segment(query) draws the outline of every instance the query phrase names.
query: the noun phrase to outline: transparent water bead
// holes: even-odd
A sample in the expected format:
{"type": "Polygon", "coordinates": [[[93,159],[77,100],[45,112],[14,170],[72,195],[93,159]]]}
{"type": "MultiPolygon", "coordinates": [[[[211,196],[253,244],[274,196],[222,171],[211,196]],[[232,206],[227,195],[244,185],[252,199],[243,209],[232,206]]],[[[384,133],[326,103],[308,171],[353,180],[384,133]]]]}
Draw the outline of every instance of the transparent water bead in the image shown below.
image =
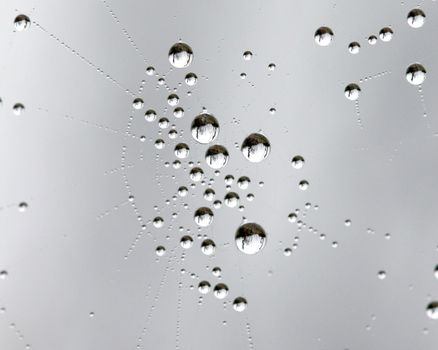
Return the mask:
{"type": "Polygon", "coordinates": [[[426,16],[424,12],[420,9],[413,9],[408,13],[407,18],[408,25],[415,29],[420,28],[424,25],[426,18],[426,16]]]}
{"type": "Polygon", "coordinates": [[[204,113],[195,117],[191,125],[191,133],[194,139],[198,142],[202,144],[207,144],[213,141],[218,136],[219,130],[219,124],[216,118],[210,114],[204,113]]]}
{"type": "Polygon", "coordinates": [[[237,297],[233,302],[233,309],[238,312],[241,312],[245,310],[247,306],[247,302],[245,298],[241,297],[237,297]]]}
{"type": "Polygon", "coordinates": [[[328,27],[323,26],[317,29],[314,35],[314,39],[317,44],[321,46],[326,46],[330,45],[333,40],[334,35],[332,30],[328,27]]]}
{"type": "Polygon", "coordinates": [[[266,243],[266,234],[263,228],[259,225],[255,223],[246,223],[239,227],[235,235],[235,241],[236,245],[240,251],[246,254],[252,255],[257,253],[261,251],[264,247],[266,243]]]}
{"type": "Polygon", "coordinates": [[[169,62],[176,68],[183,68],[187,67],[191,64],[193,57],[193,52],[191,48],[188,44],[180,42],[175,44],[170,48],[168,55],[169,62]]]}
{"type": "Polygon", "coordinates": [[[31,24],[30,18],[27,16],[23,14],[19,15],[15,18],[14,23],[15,29],[20,32],[25,30],[29,28],[31,24]]]}
{"type": "Polygon", "coordinates": [[[225,166],[227,163],[229,159],[229,154],[227,150],[224,146],[219,145],[215,145],[210,147],[209,147],[205,155],[205,159],[207,164],[212,168],[215,169],[219,169],[225,166]]]}
{"type": "Polygon", "coordinates": [[[358,84],[352,83],[348,85],[347,85],[344,91],[345,97],[350,100],[354,101],[358,99],[360,95],[361,90],[359,86],[357,85],[358,84]]]}
{"type": "Polygon", "coordinates": [[[426,76],[426,71],[424,67],[420,64],[418,63],[414,63],[409,66],[406,71],[406,79],[410,84],[414,85],[418,85],[422,84],[425,80],[426,76]]]}
{"type": "Polygon", "coordinates": [[[201,227],[206,227],[210,225],[213,221],[214,216],[212,211],[210,208],[206,207],[201,207],[195,211],[194,218],[196,224],[201,227]]]}
{"type": "Polygon", "coordinates": [[[241,150],[245,158],[251,162],[257,163],[262,161],[269,155],[270,149],[270,143],[268,139],[264,135],[257,133],[253,133],[246,137],[241,146],[241,150]]]}

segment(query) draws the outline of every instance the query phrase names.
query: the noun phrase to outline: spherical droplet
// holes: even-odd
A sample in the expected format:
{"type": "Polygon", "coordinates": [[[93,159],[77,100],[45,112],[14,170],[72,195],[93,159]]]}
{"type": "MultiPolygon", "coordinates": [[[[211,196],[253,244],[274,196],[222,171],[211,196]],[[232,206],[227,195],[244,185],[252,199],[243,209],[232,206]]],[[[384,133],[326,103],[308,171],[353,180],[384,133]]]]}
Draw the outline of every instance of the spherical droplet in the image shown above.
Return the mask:
{"type": "Polygon", "coordinates": [[[303,180],[299,182],[299,189],[305,191],[303,190],[307,190],[309,186],[309,182],[307,180],[303,180]]]}
{"type": "Polygon", "coordinates": [[[170,94],[172,95],[169,95],[167,101],[169,105],[174,107],[175,106],[179,103],[179,99],[178,95],[174,94],[170,94]]]}
{"type": "Polygon", "coordinates": [[[216,245],[215,244],[213,240],[209,239],[205,239],[201,244],[201,249],[202,253],[206,255],[210,255],[214,254],[216,245]]]}
{"type": "Polygon", "coordinates": [[[358,54],[360,50],[360,44],[357,42],[353,42],[349,44],[348,49],[351,54],[358,54]]]}
{"type": "Polygon", "coordinates": [[[427,305],[426,313],[428,317],[434,320],[438,320],[438,301],[434,301],[430,303],[429,303],[428,307],[427,305]]]}
{"type": "Polygon", "coordinates": [[[413,28],[419,28],[423,26],[425,22],[426,16],[424,12],[420,9],[413,9],[408,13],[407,17],[407,21],[409,25],[413,28]]]}
{"type": "Polygon", "coordinates": [[[332,41],[334,36],[333,32],[330,28],[326,27],[319,27],[321,28],[317,29],[314,35],[314,39],[317,44],[321,46],[326,46],[330,45],[332,41]]]}
{"type": "Polygon", "coordinates": [[[193,52],[190,46],[185,43],[180,42],[175,44],[170,48],[168,56],[169,60],[170,63],[176,68],[183,68],[187,67],[191,64],[193,57],[193,52]]]}
{"type": "Polygon", "coordinates": [[[19,202],[18,209],[21,212],[25,212],[28,208],[28,204],[25,202],[21,202],[20,204],[19,202]]]}
{"type": "Polygon", "coordinates": [[[204,175],[204,173],[202,169],[198,167],[194,167],[196,168],[191,169],[190,174],[190,179],[195,182],[197,182],[201,181],[204,175]]]}
{"type": "Polygon", "coordinates": [[[149,66],[148,68],[147,66],[146,73],[147,75],[151,76],[155,74],[155,68],[151,66],[149,66]]]}
{"type": "Polygon", "coordinates": [[[152,122],[156,120],[157,115],[155,111],[153,110],[147,110],[145,113],[145,120],[149,122],[152,122]]]}
{"type": "Polygon", "coordinates": [[[369,35],[368,42],[371,45],[375,45],[377,42],[377,37],[375,35],[371,35],[370,37],[369,35]]]}
{"type": "Polygon", "coordinates": [[[244,253],[250,255],[255,254],[261,251],[264,247],[266,243],[266,234],[263,228],[259,225],[255,223],[246,223],[239,227],[236,233],[235,238],[235,242],[239,250],[244,253]]]}
{"type": "Polygon", "coordinates": [[[140,98],[135,98],[133,101],[133,108],[137,110],[142,109],[144,105],[144,101],[140,98]]]}
{"type": "Polygon", "coordinates": [[[185,77],[185,82],[188,86],[192,86],[196,85],[197,81],[197,77],[196,74],[192,73],[188,73],[185,77]]]}
{"type": "Polygon", "coordinates": [[[238,312],[241,312],[245,310],[247,306],[247,302],[245,298],[241,297],[237,297],[233,302],[233,309],[238,312]]]}
{"type": "Polygon", "coordinates": [[[230,192],[226,194],[224,199],[225,205],[226,205],[231,208],[234,208],[238,206],[239,202],[239,197],[237,193],[233,192],[230,192]]]}
{"type": "Polygon", "coordinates": [[[218,283],[214,288],[214,292],[213,292],[216,298],[220,299],[224,299],[228,294],[228,288],[225,284],[221,283],[218,283]]]}
{"type": "Polygon", "coordinates": [[[206,189],[204,193],[204,199],[208,201],[213,201],[215,197],[215,192],[214,190],[209,188],[210,189],[206,189]]]}
{"type": "Polygon", "coordinates": [[[153,224],[155,228],[160,228],[164,225],[164,221],[163,218],[159,217],[157,217],[153,219],[153,224]]]}
{"type": "Polygon", "coordinates": [[[6,279],[8,275],[8,272],[6,270],[2,270],[1,272],[0,270],[0,279],[6,279]]]}
{"type": "Polygon", "coordinates": [[[391,28],[388,27],[382,28],[379,34],[380,39],[384,42],[390,42],[393,36],[393,31],[391,28]]]}
{"type": "Polygon", "coordinates": [[[16,103],[13,107],[13,111],[14,115],[19,116],[25,111],[25,109],[24,105],[20,103],[16,103]]]}
{"type": "Polygon", "coordinates": [[[256,133],[253,133],[246,137],[241,146],[241,150],[245,158],[251,162],[257,163],[262,161],[269,155],[270,149],[270,143],[268,139],[264,135],[256,133]]]}
{"type": "Polygon", "coordinates": [[[386,272],[382,270],[378,272],[378,277],[381,281],[382,280],[386,278],[386,272]]]}
{"type": "Polygon", "coordinates": [[[247,176],[243,176],[238,179],[237,184],[240,189],[244,190],[248,188],[250,183],[250,179],[247,176]]]}
{"type": "Polygon", "coordinates": [[[174,151],[176,157],[182,159],[187,158],[189,154],[189,147],[187,144],[183,143],[180,143],[176,145],[174,151]]]}
{"type": "Polygon", "coordinates": [[[180,107],[176,107],[178,108],[175,108],[173,114],[175,118],[179,118],[178,119],[183,117],[184,115],[184,109],[180,107]]]}
{"type": "Polygon", "coordinates": [[[183,186],[181,186],[180,188],[179,186],[178,193],[181,197],[185,197],[187,195],[188,191],[187,187],[183,186]]]}
{"type": "Polygon", "coordinates": [[[303,157],[299,155],[293,157],[291,162],[293,167],[296,169],[301,169],[304,165],[305,161],[303,157]]]}
{"type": "Polygon", "coordinates": [[[424,67],[420,64],[418,63],[414,63],[416,64],[412,64],[407,68],[406,73],[406,78],[409,83],[413,85],[419,85],[423,83],[426,77],[426,71],[424,67]]]}
{"type": "Polygon", "coordinates": [[[165,254],[166,250],[163,246],[158,246],[156,249],[156,255],[161,257],[162,256],[165,254]]]}
{"type": "Polygon", "coordinates": [[[218,277],[222,276],[221,275],[221,268],[219,267],[214,267],[212,270],[212,272],[213,276],[218,277]]]}
{"type": "Polygon", "coordinates": [[[205,144],[212,142],[218,135],[219,131],[219,124],[216,118],[210,114],[204,113],[195,117],[191,125],[191,132],[193,137],[196,141],[200,143],[205,144]]]}
{"type": "Polygon", "coordinates": [[[357,84],[353,83],[352,83],[348,85],[347,85],[344,91],[346,98],[353,101],[358,99],[360,95],[361,90],[359,86],[357,84]]]}
{"type": "Polygon", "coordinates": [[[196,224],[201,227],[205,227],[209,226],[212,222],[214,217],[213,213],[211,209],[207,207],[201,207],[195,211],[194,218],[196,224]]]}
{"type": "Polygon", "coordinates": [[[192,237],[188,235],[184,235],[180,240],[180,244],[183,249],[190,249],[193,245],[193,241],[192,237]]]}
{"type": "Polygon", "coordinates": [[[227,149],[223,146],[219,145],[216,145],[209,147],[205,155],[206,162],[211,168],[215,169],[219,169],[223,167],[227,164],[229,157],[229,155],[227,149]]]}
{"type": "Polygon", "coordinates": [[[14,24],[16,31],[23,31],[29,28],[31,23],[29,17],[23,14],[21,14],[16,17],[14,21],[14,24]]]}
{"type": "Polygon", "coordinates": [[[202,294],[207,294],[210,290],[211,285],[210,284],[208,281],[201,281],[198,286],[198,291],[202,294]]]}
{"type": "Polygon", "coordinates": [[[251,60],[253,55],[252,52],[248,51],[245,51],[243,54],[243,59],[247,61],[251,60]]]}

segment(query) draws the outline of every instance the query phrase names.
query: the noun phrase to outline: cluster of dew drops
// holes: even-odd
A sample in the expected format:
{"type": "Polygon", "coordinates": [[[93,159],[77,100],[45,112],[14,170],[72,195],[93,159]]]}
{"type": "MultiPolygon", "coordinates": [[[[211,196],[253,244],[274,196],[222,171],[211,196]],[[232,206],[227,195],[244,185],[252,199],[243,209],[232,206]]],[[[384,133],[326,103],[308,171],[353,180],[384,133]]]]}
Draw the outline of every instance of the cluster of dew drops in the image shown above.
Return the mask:
{"type": "MultiPolygon", "coordinates": [[[[220,124],[216,116],[204,110],[199,115],[195,116],[191,124],[191,135],[196,142],[207,147],[205,154],[205,163],[214,170],[216,175],[220,175],[220,170],[226,166],[230,157],[227,148],[223,145],[214,143],[220,132],[220,124]]],[[[235,244],[239,251],[245,254],[252,255],[261,252],[267,243],[267,235],[260,223],[246,222],[238,227],[235,233],[235,244]]],[[[248,135],[243,139],[240,149],[244,158],[252,163],[260,163],[270,155],[271,144],[268,138],[261,133],[255,132],[248,135]]],[[[168,56],[169,62],[173,67],[181,69],[186,68],[191,64],[194,55],[191,47],[187,43],[179,42],[170,47],[168,56]]],[[[415,62],[407,66],[405,74],[406,80],[411,84],[421,86],[426,77],[426,70],[421,63],[415,62]]],[[[195,210],[193,217],[195,222],[200,228],[210,226],[214,219],[213,211],[206,205],[195,210]]],[[[315,31],[314,39],[317,44],[325,47],[330,46],[334,38],[334,33],[330,27],[322,26],[315,31]]],[[[408,25],[413,28],[421,28],[425,23],[426,15],[420,8],[410,10],[406,18],[408,25]]],[[[349,100],[357,101],[361,93],[361,87],[356,83],[349,83],[344,90],[345,97],[349,100]]],[[[173,115],[177,118],[181,118],[184,114],[183,108],[177,106],[179,102],[178,94],[172,93],[167,98],[168,106],[175,107],[173,115]]],[[[16,17],[14,23],[16,31],[23,31],[29,28],[31,22],[28,16],[22,14],[16,17]]],[[[216,244],[212,239],[206,238],[201,242],[201,252],[206,255],[214,255],[216,248],[216,244]]],[[[179,159],[185,159],[189,157],[190,149],[186,143],[178,143],[174,149],[175,156],[179,159]]],[[[212,290],[217,299],[225,299],[230,291],[225,283],[217,283],[212,290]]],[[[225,195],[224,202],[228,207],[239,207],[240,196],[235,192],[229,192],[225,195]]],[[[190,172],[190,179],[194,182],[202,181],[204,177],[204,170],[190,162],[192,168],[190,172]]],[[[207,188],[204,193],[204,199],[212,202],[215,209],[221,208],[222,202],[215,199],[215,191],[211,188],[207,188]]],[[[426,308],[426,315],[432,319],[438,320],[438,301],[431,301],[426,308]]],[[[394,33],[390,27],[385,27],[380,30],[378,37],[384,42],[388,42],[392,40],[394,33]]],[[[240,312],[245,310],[247,306],[247,300],[241,296],[234,299],[233,308],[240,312]]],[[[300,155],[294,155],[291,160],[292,166],[296,169],[301,169],[305,163],[304,158],[300,155]]],[[[193,238],[189,235],[184,235],[180,240],[180,244],[183,249],[190,249],[193,245],[193,238]]],[[[251,180],[246,176],[241,176],[237,181],[238,186],[241,190],[245,190],[249,187],[251,180]]],[[[211,289],[211,284],[205,280],[198,283],[198,289],[201,294],[208,294],[211,289]]],[[[185,77],[185,83],[191,87],[197,84],[198,78],[195,73],[188,73],[185,77]]],[[[359,42],[355,41],[348,44],[348,51],[353,55],[359,54],[361,47],[359,42]]],[[[157,118],[157,113],[149,108],[144,115],[146,122],[154,122],[157,118]]],[[[21,102],[13,105],[13,113],[18,116],[24,112],[25,108],[21,102]]],[[[140,98],[135,98],[133,102],[133,108],[140,111],[144,106],[144,101],[140,98]]],[[[160,217],[155,217],[152,222],[155,228],[161,228],[164,224],[164,219],[160,217]]],[[[168,118],[160,118],[157,123],[162,130],[170,125],[168,118]]],[[[226,175],[225,181],[228,191],[235,178],[231,175],[226,175]]],[[[166,252],[165,246],[157,246],[156,251],[157,256],[164,256],[166,252]]],[[[163,149],[165,145],[165,140],[157,139],[154,144],[157,149],[163,149]]],[[[310,184],[307,180],[303,180],[298,183],[301,190],[306,190],[310,184]]],[[[178,190],[179,196],[183,197],[187,195],[188,191],[187,187],[181,186],[178,190]]],[[[370,35],[367,40],[370,45],[376,45],[378,38],[374,35],[370,35]]],[[[253,55],[250,51],[245,51],[242,58],[246,61],[251,60],[253,55]]],[[[213,267],[212,272],[213,276],[221,277],[221,268],[213,267]]],[[[17,206],[21,212],[26,211],[28,205],[24,201],[17,206]]],[[[154,75],[156,70],[152,67],[148,67],[145,72],[150,76],[154,75]]],[[[178,132],[173,128],[169,133],[169,137],[175,139],[178,132]]],[[[9,273],[3,269],[0,273],[0,279],[5,279],[9,273]]],[[[379,279],[385,279],[387,274],[383,271],[379,271],[378,275],[379,279]]],[[[296,222],[296,214],[292,213],[288,218],[291,222],[296,222]]],[[[267,67],[271,71],[275,70],[276,65],[272,63],[267,67]]],[[[163,85],[165,81],[162,77],[158,79],[158,85],[163,85]]],[[[254,194],[248,194],[247,198],[250,202],[254,198],[254,194]]],[[[438,280],[438,264],[434,271],[434,275],[438,280]]],[[[175,168],[179,167],[181,163],[178,159],[174,164],[175,168]]],[[[241,79],[247,78],[245,73],[241,73],[241,79]]],[[[290,255],[290,249],[286,249],[285,255],[290,255]]],[[[352,223],[348,220],[344,223],[348,226],[352,223]]],[[[275,109],[271,108],[270,112],[275,114],[275,109]]]]}

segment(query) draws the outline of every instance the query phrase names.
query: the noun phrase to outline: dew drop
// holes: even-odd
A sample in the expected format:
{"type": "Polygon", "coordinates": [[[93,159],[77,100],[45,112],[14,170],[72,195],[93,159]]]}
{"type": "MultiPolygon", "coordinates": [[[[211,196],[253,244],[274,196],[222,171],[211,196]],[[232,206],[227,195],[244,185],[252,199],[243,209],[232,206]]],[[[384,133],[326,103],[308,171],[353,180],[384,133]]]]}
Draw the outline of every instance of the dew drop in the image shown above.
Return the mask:
{"type": "Polygon", "coordinates": [[[196,85],[197,81],[198,78],[197,78],[196,74],[192,73],[188,73],[185,77],[185,82],[188,86],[192,86],[196,85]]]}
{"type": "Polygon", "coordinates": [[[434,320],[438,320],[438,301],[433,301],[427,306],[426,313],[429,318],[434,320]]]}
{"type": "Polygon", "coordinates": [[[219,169],[223,167],[227,164],[229,158],[229,154],[227,150],[224,146],[219,145],[215,145],[210,147],[209,147],[205,155],[205,159],[207,164],[212,168],[215,169],[219,169]]]}
{"type": "Polygon", "coordinates": [[[233,302],[233,309],[238,312],[241,312],[245,310],[247,306],[247,302],[245,298],[241,297],[237,297],[233,302]]]}
{"type": "Polygon", "coordinates": [[[174,151],[176,157],[182,159],[187,158],[189,154],[189,147],[187,144],[183,143],[180,143],[176,145],[174,151]]]}
{"type": "Polygon", "coordinates": [[[219,124],[216,118],[210,114],[204,113],[195,117],[191,125],[191,133],[193,137],[196,141],[200,143],[205,144],[212,142],[218,136],[219,130],[219,124]]]}
{"type": "Polygon", "coordinates": [[[304,165],[305,161],[303,157],[299,155],[293,157],[291,162],[293,167],[296,169],[301,169],[304,165]]]}
{"type": "Polygon", "coordinates": [[[247,61],[251,60],[253,55],[252,52],[248,51],[245,51],[243,54],[243,58],[246,62],[247,61]]]}
{"type": "Polygon", "coordinates": [[[14,23],[15,29],[20,32],[25,30],[29,28],[31,24],[29,17],[23,14],[22,14],[20,15],[19,15],[15,18],[14,23]]]}
{"type": "Polygon", "coordinates": [[[359,53],[360,51],[360,44],[357,42],[353,42],[349,44],[348,49],[350,53],[354,55],[359,53]]]}
{"type": "Polygon", "coordinates": [[[156,120],[157,115],[155,111],[153,110],[147,110],[145,113],[145,120],[149,122],[152,122],[156,120]]]}
{"type": "Polygon", "coordinates": [[[209,282],[207,281],[201,281],[198,286],[198,291],[202,294],[207,294],[210,290],[211,286],[209,282]]]}
{"type": "Polygon", "coordinates": [[[347,85],[344,91],[345,97],[348,99],[353,101],[358,99],[360,95],[361,91],[360,87],[356,84],[354,83],[350,83],[352,84],[347,85]]]}
{"type": "Polygon", "coordinates": [[[228,207],[233,208],[237,207],[239,203],[239,197],[237,193],[233,192],[230,192],[225,195],[224,202],[228,207]]]}
{"type": "Polygon", "coordinates": [[[409,66],[406,71],[406,78],[409,83],[413,85],[418,85],[422,84],[425,80],[426,76],[426,71],[424,67],[420,64],[418,63],[414,63],[409,66]]]}
{"type": "Polygon", "coordinates": [[[241,150],[245,158],[251,162],[256,163],[260,162],[266,158],[269,154],[270,150],[270,143],[268,139],[264,135],[256,133],[253,133],[246,137],[241,146],[241,150]]]}
{"type": "Polygon", "coordinates": [[[387,27],[380,29],[379,35],[380,39],[384,42],[388,42],[392,40],[393,35],[393,31],[391,28],[387,27]]]}
{"type": "Polygon", "coordinates": [[[16,103],[13,107],[13,111],[14,115],[19,116],[25,111],[25,109],[24,105],[20,103],[16,103]]]}
{"type": "Polygon", "coordinates": [[[225,284],[221,283],[218,283],[214,288],[214,292],[213,292],[216,298],[220,299],[224,299],[228,294],[228,288],[225,284]]]}
{"type": "Polygon", "coordinates": [[[183,68],[187,67],[191,64],[193,57],[193,52],[191,48],[188,44],[180,42],[175,44],[170,48],[168,56],[170,64],[176,68],[183,68]]]}
{"type": "Polygon", "coordinates": [[[408,13],[407,17],[407,21],[409,25],[413,28],[419,28],[423,26],[425,22],[426,16],[424,12],[420,9],[413,9],[408,13]]]}
{"type": "Polygon", "coordinates": [[[368,39],[368,43],[371,45],[375,45],[377,42],[377,37],[375,35],[371,35],[368,39]]]}
{"type": "Polygon", "coordinates": [[[196,224],[201,227],[205,227],[209,226],[212,222],[214,217],[213,213],[211,209],[207,207],[201,207],[195,211],[194,218],[196,224]]]}
{"type": "Polygon", "coordinates": [[[158,246],[156,249],[156,255],[162,257],[160,256],[164,256],[166,251],[166,249],[162,246],[158,246]]]}
{"type": "Polygon", "coordinates": [[[215,244],[213,240],[209,239],[205,239],[202,243],[201,245],[201,249],[202,253],[206,255],[210,255],[214,254],[216,245],[215,244]]]}
{"type": "Polygon", "coordinates": [[[240,189],[244,190],[248,188],[250,183],[250,179],[247,176],[243,176],[238,179],[237,184],[240,189]]]}
{"type": "Polygon", "coordinates": [[[317,29],[314,35],[314,39],[317,44],[321,46],[326,46],[330,45],[332,41],[334,36],[333,32],[330,28],[326,27],[319,27],[321,28],[317,29]]]}
{"type": "Polygon", "coordinates": [[[255,223],[246,223],[239,227],[236,233],[235,238],[235,242],[239,250],[244,253],[250,255],[255,254],[261,251],[264,247],[266,243],[266,234],[263,228],[259,225],[255,223]]]}

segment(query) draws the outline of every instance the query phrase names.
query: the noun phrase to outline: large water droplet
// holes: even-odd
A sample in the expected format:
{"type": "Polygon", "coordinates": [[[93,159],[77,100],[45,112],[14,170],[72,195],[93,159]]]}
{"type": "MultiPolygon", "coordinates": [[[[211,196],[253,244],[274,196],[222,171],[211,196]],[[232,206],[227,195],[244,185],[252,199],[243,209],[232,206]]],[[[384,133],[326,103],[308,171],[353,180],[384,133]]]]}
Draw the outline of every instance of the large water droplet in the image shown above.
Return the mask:
{"type": "Polygon", "coordinates": [[[268,139],[264,135],[256,133],[253,133],[246,137],[241,147],[241,150],[246,159],[252,162],[260,162],[266,158],[269,154],[270,150],[270,144],[268,139]]]}
{"type": "Polygon", "coordinates": [[[214,294],[216,298],[220,299],[224,299],[228,294],[228,288],[225,284],[221,283],[218,283],[214,288],[214,294]]]}
{"type": "Polygon", "coordinates": [[[133,108],[137,110],[141,109],[144,105],[144,101],[140,98],[135,98],[133,101],[133,108]]]}
{"type": "Polygon", "coordinates": [[[183,249],[190,249],[193,245],[193,240],[191,236],[187,235],[186,235],[182,237],[180,241],[180,244],[183,249]]]}
{"type": "Polygon", "coordinates": [[[425,22],[426,16],[424,12],[420,9],[413,9],[408,13],[407,17],[407,21],[409,25],[413,28],[419,28],[423,26],[425,22]]]}
{"type": "Polygon", "coordinates": [[[195,211],[194,218],[195,221],[198,226],[205,227],[209,226],[212,222],[214,217],[213,213],[211,209],[207,207],[201,207],[195,211]]]}
{"type": "Polygon", "coordinates": [[[169,60],[169,61],[172,65],[173,66],[177,68],[184,68],[190,65],[192,61],[193,57],[193,52],[191,48],[188,44],[179,42],[175,44],[170,48],[168,56],[169,60]]]}
{"type": "Polygon", "coordinates": [[[195,117],[191,125],[191,132],[193,137],[196,141],[200,143],[205,144],[212,142],[217,136],[219,132],[219,125],[217,119],[211,114],[204,113],[195,117]]]}
{"type": "Polygon", "coordinates": [[[380,30],[379,35],[380,39],[384,42],[390,42],[393,36],[393,32],[391,28],[387,27],[384,28],[380,30]]]}
{"type": "Polygon", "coordinates": [[[330,28],[326,27],[319,27],[321,28],[317,29],[314,35],[314,39],[317,44],[321,46],[327,46],[331,44],[334,35],[332,30],[330,28]]]}
{"type": "Polygon", "coordinates": [[[237,246],[239,250],[246,254],[255,254],[259,252],[264,248],[266,241],[266,235],[264,229],[259,225],[255,223],[246,223],[238,228],[235,237],[235,241],[237,246]]]}
{"type": "Polygon", "coordinates": [[[229,157],[229,155],[227,149],[223,146],[219,145],[215,145],[210,147],[209,147],[207,151],[205,156],[206,162],[211,168],[215,169],[219,169],[223,167],[227,164],[229,157]]]}
{"type": "Polygon", "coordinates": [[[197,82],[197,78],[196,74],[192,73],[188,73],[185,77],[185,81],[188,86],[194,86],[197,82]]]}
{"type": "Polygon", "coordinates": [[[346,98],[353,101],[358,99],[360,95],[361,90],[359,86],[357,84],[353,83],[352,83],[348,85],[347,85],[344,91],[346,98]]]}
{"type": "Polygon", "coordinates": [[[406,78],[409,83],[413,85],[419,85],[423,83],[426,77],[426,71],[424,67],[420,64],[418,63],[414,63],[416,64],[411,64],[408,68],[406,72],[406,78]]]}
{"type": "Polygon", "coordinates": [[[235,311],[240,312],[244,311],[245,310],[247,306],[247,302],[245,298],[241,297],[237,297],[233,302],[233,307],[235,311]]]}
{"type": "Polygon", "coordinates": [[[210,287],[211,287],[209,282],[207,281],[201,281],[198,286],[198,291],[202,294],[206,294],[210,291],[210,287]]]}
{"type": "Polygon", "coordinates": [[[23,31],[29,28],[31,23],[29,17],[23,14],[21,14],[16,17],[14,21],[14,24],[16,31],[23,31]]]}

